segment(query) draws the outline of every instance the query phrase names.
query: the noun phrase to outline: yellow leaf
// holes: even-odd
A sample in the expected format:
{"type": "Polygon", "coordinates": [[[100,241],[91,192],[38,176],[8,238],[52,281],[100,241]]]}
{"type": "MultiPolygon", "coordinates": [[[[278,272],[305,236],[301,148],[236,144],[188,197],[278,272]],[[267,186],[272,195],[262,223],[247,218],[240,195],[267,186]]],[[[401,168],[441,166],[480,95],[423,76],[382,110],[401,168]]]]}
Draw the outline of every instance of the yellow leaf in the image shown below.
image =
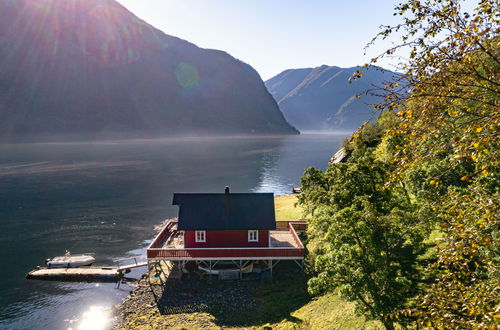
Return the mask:
{"type": "Polygon", "coordinates": [[[479,127],[475,129],[476,134],[477,133],[480,133],[481,132],[483,128],[481,127],[479,127]]]}

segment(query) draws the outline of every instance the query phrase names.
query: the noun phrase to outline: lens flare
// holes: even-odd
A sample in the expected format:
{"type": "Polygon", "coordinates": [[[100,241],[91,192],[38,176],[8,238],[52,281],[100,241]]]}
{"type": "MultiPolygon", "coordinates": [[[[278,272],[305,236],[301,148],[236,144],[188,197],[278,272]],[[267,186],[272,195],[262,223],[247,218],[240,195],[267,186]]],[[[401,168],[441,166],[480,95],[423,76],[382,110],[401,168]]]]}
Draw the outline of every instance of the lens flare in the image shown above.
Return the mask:
{"type": "Polygon", "coordinates": [[[176,78],[179,84],[185,89],[192,89],[197,87],[199,83],[199,78],[198,71],[192,66],[182,61],[177,67],[175,73],[176,78]]]}

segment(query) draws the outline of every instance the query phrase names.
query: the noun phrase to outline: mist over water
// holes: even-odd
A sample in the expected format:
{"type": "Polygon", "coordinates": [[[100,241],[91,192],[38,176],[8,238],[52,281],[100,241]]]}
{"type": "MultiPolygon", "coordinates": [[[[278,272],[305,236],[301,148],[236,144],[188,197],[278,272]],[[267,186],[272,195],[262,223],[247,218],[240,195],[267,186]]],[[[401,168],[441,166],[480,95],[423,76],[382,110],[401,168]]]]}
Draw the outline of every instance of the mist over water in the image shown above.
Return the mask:
{"type": "Polygon", "coordinates": [[[26,273],[49,257],[64,254],[66,248],[73,253],[95,252],[97,265],[111,265],[114,258],[141,254],[155,233],[153,227],[165,218],[176,216],[177,208],[171,205],[173,192],[222,192],[227,184],[233,192],[273,192],[277,194],[289,193],[293,187],[299,185],[299,179],[305,168],[312,166],[324,168],[346,134],[322,134],[270,137],[213,137],[89,142],[12,144],[0,145],[0,258],[6,267],[0,274],[0,328],[31,329],[57,329],[100,328],[95,324],[106,325],[113,305],[119,303],[132,288],[124,284],[119,290],[112,284],[46,282],[23,279],[26,273]]]}

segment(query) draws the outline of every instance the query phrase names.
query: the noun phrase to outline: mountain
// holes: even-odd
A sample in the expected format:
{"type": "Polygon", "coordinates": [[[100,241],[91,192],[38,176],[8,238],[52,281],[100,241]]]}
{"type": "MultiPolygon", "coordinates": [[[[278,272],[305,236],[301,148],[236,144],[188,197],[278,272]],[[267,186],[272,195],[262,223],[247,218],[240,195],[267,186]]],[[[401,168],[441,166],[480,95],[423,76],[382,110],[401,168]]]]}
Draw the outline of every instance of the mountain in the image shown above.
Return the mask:
{"type": "Polygon", "coordinates": [[[381,85],[398,74],[372,66],[367,70],[359,67],[345,68],[324,65],[316,68],[289,69],[266,81],[266,86],[277,102],[289,123],[301,130],[354,130],[367,120],[373,119],[376,115],[370,104],[381,102],[380,98],[370,95],[366,95],[365,91],[381,85]],[[349,84],[349,79],[357,70],[365,72],[363,77],[349,84]],[[360,94],[360,98],[355,97],[360,94]]]}
{"type": "Polygon", "coordinates": [[[163,33],[138,18],[114,0],[1,0],[0,6],[0,139],[11,140],[27,136],[38,137],[72,134],[82,134],[92,136],[113,136],[122,134],[153,135],[214,133],[219,134],[297,134],[297,130],[288,124],[256,71],[250,66],[221,51],[201,48],[184,40],[163,33]]]}

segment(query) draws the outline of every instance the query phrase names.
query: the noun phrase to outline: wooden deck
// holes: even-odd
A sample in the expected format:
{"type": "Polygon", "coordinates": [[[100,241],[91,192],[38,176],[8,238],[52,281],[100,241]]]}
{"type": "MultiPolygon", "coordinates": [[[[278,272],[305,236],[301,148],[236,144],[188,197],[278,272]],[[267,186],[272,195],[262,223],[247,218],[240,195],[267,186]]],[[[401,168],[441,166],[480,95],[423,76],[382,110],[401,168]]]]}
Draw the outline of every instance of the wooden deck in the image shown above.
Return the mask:
{"type": "Polygon", "coordinates": [[[121,274],[116,267],[96,267],[74,268],[52,268],[40,267],[26,274],[27,279],[49,280],[64,281],[81,281],[88,282],[92,281],[111,282],[115,282],[120,278],[121,274]]]}
{"type": "Polygon", "coordinates": [[[117,267],[108,267],[104,266],[100,267],[85,267],[63,268],[57,268],[39,267],[29,272],[25,278],[29,279],[63,281],[82,282],[115,282],[123,278],[125,273],[128,273],[132,268],[144,267],[148,265],[145,256],[133,256],[135,257],[124,258],[115,260],[117,267]]]}
{"type": "Polygon", "coordinates": [[[301,246],[296,243],[294,239],[292,234],[289,231],[285,230],[275,230],[269,232],[270,238],[270,246],[274,248],[277,247],[301,248],[301,246]]]}
{"type": "Polygon", "coordinates": [[[307,221],[283,221],[277,222],[277,230],[270,231],[270,247],[246,248],[184,248],[183,233],[177,230],[177,221],[170,221],[157,236],[150,245],[147,250],[147,254],[148,260],[251,260],[288,259],[304,259],[304,248],[297,234],[296,229],[302,231],[307,227],[307,221]]]}

